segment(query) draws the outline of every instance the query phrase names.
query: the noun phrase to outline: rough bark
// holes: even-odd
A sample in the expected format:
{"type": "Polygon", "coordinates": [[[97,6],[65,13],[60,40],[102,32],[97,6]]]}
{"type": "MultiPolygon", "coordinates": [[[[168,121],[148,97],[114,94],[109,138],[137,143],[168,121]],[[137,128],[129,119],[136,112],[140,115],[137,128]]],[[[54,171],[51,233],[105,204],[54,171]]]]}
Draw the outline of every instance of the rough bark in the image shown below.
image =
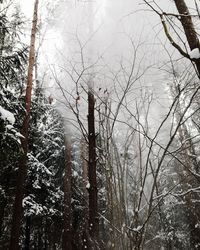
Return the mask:
{"type": "Polygon", "coordinates": [[[87,188],[86,188],[88,180],[88,163],[87,165],[88,160],[87,158],[88,152],[86,150],[86,144],[83,138],[81,141],[81,160],[82,170],[83,186],[83,192],[86,197],[87,195],[87,188]]]}
{"type": "MultiPolygon", "coordinates": [[[[174,0],[176,7],[180,15],[180,20],[183,27],[188,44],[191,50],[198,48],[200,49],[199,38],[198,40],[197,32],[196,32],[192,18],[190,14],[187,6],[184,0],[174,0]]],[[[198,73],[198,77],[200,78],[200,59],[195,59],[197,60],[194,60],[198,73]]]]}
{"type": "Polygon", "coordinates": [[[89,152],[88,161],[88,177],[89,185],[90,185],[88,189],[89,195],[89,232],[92,239],[97,239],[98,237],[99,225],[98,210],[97,191],[97,186],[96,165],[96,145],[95,124],[95,120],[94,113],[95,101],[93,92],[91,88],[89,88],[88,93],[88,139],[89,147],[88,154],[89,152]]]}
{"type": "Polygon", "coordinates": [[[65,139],[65,167],[64,186],[64,216],[63,214],[64,220],[64,229],[62,241],[62,249],[65,250],[72,250],[72,219],[71,200],[71,181],[72,177],[71,164],[71,145],[69,140],[66,136],[65,139]]]}
{"type": "Polygon", "coordinates": [[[20,249],[19,244],[20,231],[22,211],[22,203],[24,192],[24,187],[27,171],[27,163],[28,141],[28,132],[30,116],[31,100],[32,93],[33,71],[34,64],[35,60],[35,44],[37,27],[37,23],[38,17],[37,18],[39,0],[35,0],[34,8],[34,12],[32,24],[31,39],[29,55],[28,68],[27,84],[26,88],[25,103],[25,108],[26,112],[22,127],[21,133],[23,137],[21,141],[23,152],[20,158],[19,163],[19,167],[16,186],[16,190],[14,206],[13,215],[11,234],[10,245],[10,250],[16,250],[20,249]]]}
{"type": "Polygon", "coordinates": [[[180,20],[182,24],[190,49],[192,50],[199,47],[199,42],[194,26],[193,22],[186,4],[184,0],[174,0],[175,2],[176,7],[180,15],[180,20]]]}

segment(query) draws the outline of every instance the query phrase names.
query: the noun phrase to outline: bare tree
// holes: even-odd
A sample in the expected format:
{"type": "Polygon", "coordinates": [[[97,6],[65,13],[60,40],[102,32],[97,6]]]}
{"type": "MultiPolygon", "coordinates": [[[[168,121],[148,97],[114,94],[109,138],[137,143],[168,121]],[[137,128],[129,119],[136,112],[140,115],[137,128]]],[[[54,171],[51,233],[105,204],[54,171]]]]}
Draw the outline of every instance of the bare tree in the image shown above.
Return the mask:
{"type": "MultiPolygon", "coordinates": [[[[161,9],[155,1],[151,2],[151,1],[144,0],[145,3],[157,14],[158,14],[161,20],[165,34],[169,41],[172,45],[180,54],[186,58],[188,58],[196,67],[196,72],[199,79],[200,77],[200,58],[196,57],[190,57],[190,53],[188,53],[186,44],[183,40],[183,44],[184,48],[176,42],[175,41],[170,33],[168,28],[167,26],[167,22],[169,22],[169,17],[173,16],[174,17],[179,21],[180,21],[183,28],[186,39],[190,50],[192,51],[196,49],[199,53],[200,49],[200,46],[199,41],[198,34],[195,28],[194,22],[192,18],[192,16],[189,11],[189,9],[185,1],[183,0],[174,0],[174,2],[178,11],[178,14],[168,13],[167,13],[161,9]]],[[[179,38],[181,41],[178,31],[174,30],[176,34],[179,38]]],[[[197,9],[197,17],[198,15],[198,8],[197,9]]],[[[198,6],[196,2],[196,4],[197,8],[198,6]]]]}

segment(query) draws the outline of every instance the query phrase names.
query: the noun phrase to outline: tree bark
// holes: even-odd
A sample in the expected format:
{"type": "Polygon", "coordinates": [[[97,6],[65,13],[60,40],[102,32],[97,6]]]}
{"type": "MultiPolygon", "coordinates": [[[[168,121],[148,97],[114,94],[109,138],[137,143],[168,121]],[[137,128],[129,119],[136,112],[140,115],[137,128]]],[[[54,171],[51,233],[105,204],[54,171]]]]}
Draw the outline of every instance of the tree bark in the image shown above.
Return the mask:
{"type": "Polygon", "coordinates": [[[82,237],[82,250],[89,249],[91,249],[90,242],[89,232],[89,228],[88,223],[89,225],[88,218],[89,214],[88,205],[88,193],[87,189],[88,177],[88,161],[87,156],[88,154],[86,144],[84,138],[81,141],[81,160],[82,170],[83,186],[84,204],[84,212],[83,210],[84,221],[82,237]]]}
{"type": "Polygon", "coordinates": [[[64,229],[62,241],[62,249],[65,250],[72,250],[72,220],[71,201],[71,181],[72,177],[71,164],[71,144],[68,138],[65,135],[65,167],[64,186],[64,229]]]}
{"type": "Polygon", "coordinates": [[[88,137],[89,147],[88,168],[88,175],[89,185],[88,189],[89,195],[89,232],[92,239],[96,239],[98,238],[99,226],[98,209],[97,190],[97,186],[96,165],[96,144],[95,125],[94,110],[95,102],[94,95],[92,89],[93,88],[89,88],[88,93],[88,137]]]}
{"type": "Polygon", "coordinates": [[[30,116],[31,101],[32,93],[33,71],[34,64],[35,60],[35,44],[37,28],[38,15],[38,8],[39,0],[35,0],[33,17],[31,35],[31,39],[29,55],[28,68],[27,84],[26,88],[25,103],[25,108],[26,112],[22,127],[21,133],[23,137],[21,141],[23,152],[20,158],[19,163],[19,167],[16,186],[16,190],[14,206],[13,215],[11,234],[10,245],[10,250],[16,250],[20,249],[19,244],[20,231],[22,211],[22,203],[24,192],[24,186],[27,173],[27,164],[28,142],[28,132],[30,116]]]}
{"type": "MultiPolygon", "coordinates": [[[[180,20],[183,27],[188,44],[191,50],[198,48],[200,49],[199,39],[198,38],[197,33],[194,27],[193,21],[190,14],[187,6],[184,0],[174,0],[176,7],[180,15],[180,20]]],[[[196,59],[194,61],[198,72],[198,76],[200,79],[200,59],[196,59]]]]}

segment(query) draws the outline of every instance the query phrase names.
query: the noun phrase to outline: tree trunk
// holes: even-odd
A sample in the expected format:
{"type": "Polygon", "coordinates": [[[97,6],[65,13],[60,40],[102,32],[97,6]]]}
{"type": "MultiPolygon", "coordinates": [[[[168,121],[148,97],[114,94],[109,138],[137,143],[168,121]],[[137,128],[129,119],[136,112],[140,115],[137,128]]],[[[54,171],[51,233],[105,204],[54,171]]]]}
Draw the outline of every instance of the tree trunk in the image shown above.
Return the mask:
{"type": "Polygon", "coordinates": [[[96,165],[96,141],[95,128],[94,107],[95,103],[94,96],[92,89],[93,88],[89,88],[88,93],[88,137],[89,147],[88,168],[88,176],[89,184],[88,188],[89,196],[89,232],[92,239],[97,239],[98,237],[99,225],[98,210],[97,191],[97,186],[96,165]]]}
{"type": "Polygon", "coordinates": [[[3,226],[4,218],[4,214],[7,203],[7,201],[6,197],[0,197],[1,198],[0,205],[0,238],[2,236],[3,226]]]}
{"type": "MultiPolygon", "coordinates": [[[[187,6],[184,0],[174,0],[176,7],[180,15],[180,20],[184,30],[190,49],[192,50],[196,48],[200,48],[199,40],[195,29],[194,26],[193,21],[191,17],[187,6]]],[[[200,79],[200,59],[196,59],[194,61],[198,72],[198,76],[200,79]]]]}
{"type": "Polygon", "coordinates": [[[45,218],[45,222],[43,223],[45,223],[44,234],[44,242],[45,240],[44,245],[44,250],[48,250],[48,239],[47,226],[48,228],[47,218],[45,218]]]}
{"type": "Polygon", "coordinates": [[[90,240],[88,228],[88,212],[89,214],[88,207],[88,193],[87,189],[88,177],[88,161],[87,156],[88,154],[85,141],[83,138],[81,141],[81,160],[82,170],[83,186],[84,204],[84,212],[83,210],[84,221],[82,237],[82,250],[89,249],[91,249],[90,242],[90,240]]]}
{"type": "Polygon", "coordinates": [[[64,186],[64,229],[62,241],[62,249],[65,250],[72,250],[72,220],[71,201],[71,181],[72,177],[71,168],[71,145],[67,137],[65,135],[65,167],[64,186]]]}
{"type": "Polygon", "coordinates": [[[10,244],[10,250],[16,250],[20,249],[19,244],[20,230],[22,211],[22,203],[24,192],[24,187],[27,171],[27,163],[28,141],[28,132],[30,116],[31,99],[32,93],[33,70],[35,58],[35,45],[37,26],[37,22],[38,18],[37,16],[39,0],[35,0],[34,8],[34,12],[32,25],[31,38],[30,49],[29,53],[28,70],[27,83],[25,101],[25,106],[26,114],[23,123],[21,132],[23,136],[21,140],[22,147],[23,153],[19,161],[19,167],[16,186],[16,192],[14,205],[13,216],[10,244]]]}
{"type": "Polygon", "coordinates": [[[31,217],[29,216],[27,217],[26,218],[26,223],[25,238],[25,250],[29,250],[30,248],[30,236],[31,222],[31,217]]]}

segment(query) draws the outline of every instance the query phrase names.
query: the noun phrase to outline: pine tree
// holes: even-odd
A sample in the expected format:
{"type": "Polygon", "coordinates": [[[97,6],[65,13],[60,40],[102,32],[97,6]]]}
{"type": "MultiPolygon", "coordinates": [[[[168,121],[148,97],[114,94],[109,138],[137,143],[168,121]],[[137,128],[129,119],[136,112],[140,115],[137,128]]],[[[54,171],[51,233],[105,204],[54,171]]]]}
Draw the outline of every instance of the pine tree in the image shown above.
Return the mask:
{"type": "Polygon", "coordinates": [[[20,41],[19,36],[19,29],[23,28],[23,20],[18,9],[11,10],[12,15],[8,15],[10,9],[12,9],[13,5],[7,5],[6,0],[5,3],[0,3],[1,12],[0,17],[0,149],[0,164],[1,162],[0,176],[0,242],[6,242],[6,239],[9,235],[10,214],[12,211],[10,201],[12,201],[13,194],[13,190],[15,183],[16,172],[18,156],[21,150],[21,141],[20,126],[23,113],[22,96],[24,76],[24,72],[26,67],[27,55],[26,47],[20,41]]]}

